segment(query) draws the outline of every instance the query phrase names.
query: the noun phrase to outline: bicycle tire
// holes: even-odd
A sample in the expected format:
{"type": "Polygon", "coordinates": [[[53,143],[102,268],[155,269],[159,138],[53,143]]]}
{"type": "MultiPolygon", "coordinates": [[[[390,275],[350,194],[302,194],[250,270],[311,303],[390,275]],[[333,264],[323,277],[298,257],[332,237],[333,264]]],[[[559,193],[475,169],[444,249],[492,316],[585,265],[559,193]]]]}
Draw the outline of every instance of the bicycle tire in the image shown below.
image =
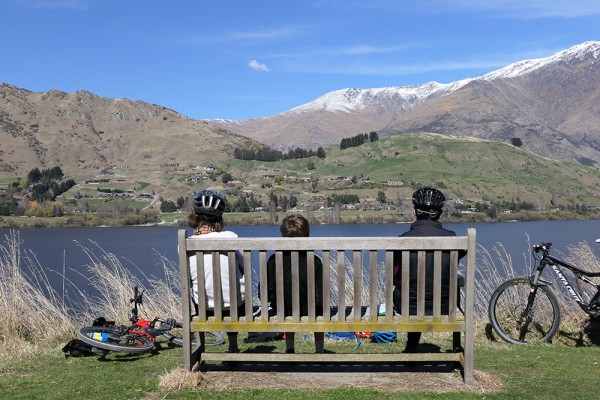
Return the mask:
{"type": "Polygon", "coordinates": [[[92,346],[106,351],[133,353],[145,353],[150,351],[154,347],[154,343],[149,337],[139,334],[123,333],[123,327],[107,326],[90,326],[81,328],[78,333],[79,339],[92,346]],[[105,336],[104,340],[99,336],[105,336]]]}
{"type": "Polygon", "coordinates": [[[539,341],[550,342],[560,327],[561,316],[559,303],[552,291],[547,286],[538,286],[534,302],[529,318],[524,318],[523,314],[526,307],[531,287],[530,279],[525,276],[508,280],[498,287],[491,296],[488,308],[488,315],[493,328],[504,341],[515,344],[524,344],[539,341]]]}
{"type": "MultiPolygon", "coordinates": [[[[205,332],[205,346],[217,346],[223,344],[225,341],[224,335],[219,332],[205,332]]],[[[183,346],[183,338],[178,336],[174,336],[170,338],[169,337],[169,341],[178,346],[183,346]]],[[[193,345],[197,345],[193,337],[192,339],[193,345]]]]}

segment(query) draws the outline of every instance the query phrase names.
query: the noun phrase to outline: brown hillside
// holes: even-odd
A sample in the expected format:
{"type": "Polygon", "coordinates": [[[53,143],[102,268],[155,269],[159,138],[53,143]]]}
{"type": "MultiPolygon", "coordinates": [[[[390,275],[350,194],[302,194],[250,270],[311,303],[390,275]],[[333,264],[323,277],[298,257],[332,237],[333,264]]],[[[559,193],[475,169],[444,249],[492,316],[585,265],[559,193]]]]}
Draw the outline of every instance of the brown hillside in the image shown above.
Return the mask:
{"type": "Polygon", "coordinates": [[[201,121],[193,120],[167,108],[142,101],[103,98],[86,91],[67,93],[55,90],[44,93],[32,92],[3,83],[0,88],[0,177],[23,176],[34,167],[45,168],[59,165],[68,176],[92,175],[96,172],[122,165],[133,167],[155,166],[166,163],[177,163],[183,165],[198,165],[221,164],[229,161],[235,147],[245,145],[249,139],[234,135],[201,121]]]}

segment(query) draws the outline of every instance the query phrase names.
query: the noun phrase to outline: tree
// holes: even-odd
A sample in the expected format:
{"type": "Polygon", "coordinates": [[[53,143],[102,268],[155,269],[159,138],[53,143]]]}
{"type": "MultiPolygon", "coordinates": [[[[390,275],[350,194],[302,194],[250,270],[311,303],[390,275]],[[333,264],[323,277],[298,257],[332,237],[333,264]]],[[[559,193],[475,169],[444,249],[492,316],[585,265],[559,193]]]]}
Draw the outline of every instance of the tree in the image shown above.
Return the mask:
{"type": "Polygon", "coordinates": [[[522,145],[523,144],[521,139],[517,137],[513,137],[511,140],[511,143],[516,147],[521,147],[522,145]]]}
{"type": "Polygon", "coordinates": [[[164,201],[161,203],[160,210],[162,212],[173,212],[177,211],[177,207],[175,203],[173,201],[167,200],[169,201],[164,201]]]}
{"type": "Polygon", "coordinates": [[[180,209],[185,205],[185,198],[182,196],[180,196],[177,200],[177,208],[180,209]]]}
{"type": "Polygon", "coordinates": [[[381,203],[386,203],[386,201],[387,201],[385,192],[381,191],[379,191],[377,196],[377,200],[381,203]]]}
{"type": "Polygon", "coordinates": [[[250,210],[250,206],[249,206],[245,195],[241,195],[243,196],[239,196],[233,205],[233,211],[240,212],[249,212],[250,210]]]}
{"type": "Polygon", "coordinates": [[[233,178],[231,174],[226,172],[224,173],[223,173],[221,178],[222,182],[226,184],[227,183],[233,180],[233,178]]]}
{"type": "Polygon", "coordinates": [[[34,183],[40,180],[42,176],[42,175],[39,169],[37,168],[33,168],[28,174],[27,178],[30,183],[34,183]]]}
{"type": "Polygon", "coordinates": [[[319,146],[317,150],[317,156],[318,158],[323,159],[326,157],[326,153],[324,149],[320,146],[319,146]]]}
{"type": "Polygon", "coordinates": [[[289,202],[287,195],[279,198],[279,204],[281,208],[282,211],[287,211],[287,210],[289,202]]]}
{"type": "Polygon", "coordinates": [[[48,170],[44,170],[41,174],[48,178],[54,180],[59,180],[63,178],[64,174],[60,166],[56,166],[48,170]]]}
{"type": "Polygon", "coordinates": [[[370,131],[369,138],[370,142],[373,142],[378,140],[378,136],[377,132],[373,131],[371,133],[370,131]]]}
{"type": "Polygon", "coordinates": [[[289,202],[289,206],[290,208],[294,208],[296,207],[298,203],[298,199],[294,195],[290,195],[289,202]]]}

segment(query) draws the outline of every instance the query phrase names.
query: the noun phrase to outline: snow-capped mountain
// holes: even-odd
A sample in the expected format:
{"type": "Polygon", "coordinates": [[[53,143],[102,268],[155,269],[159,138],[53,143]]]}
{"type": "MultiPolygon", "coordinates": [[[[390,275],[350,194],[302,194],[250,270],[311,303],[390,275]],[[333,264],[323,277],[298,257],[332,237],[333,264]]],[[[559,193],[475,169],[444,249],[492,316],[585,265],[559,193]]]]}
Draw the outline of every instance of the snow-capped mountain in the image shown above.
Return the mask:
{"type": "Polygon", "coordinates": [[[377,131],[382,135],[419,131],[426,131],[459,136],[472,136],[509,142],[514,136],[522,139],[524,147],[551,157],[577,160],[588,159],[600,161],[600,42],[590,41],[572,47],[545,58],[520,61],[479,77],[466,79],[446,84],[431,82],[412,86],[365,89],[349,88],[328,93],[311,102],[271,117],[236,121],[213,120],[209,122],[231,131],[279,148],[310,147],[338,145],[341,139],[363,132],[377,131]]]}
{"type": "Polygon", "coordinates": [[[594,41],[588,41],[557,53],[549,57],[522,61],[511,64],[501,69],[488,73],[480,78],[488,80],[507,78],[513,78],[527,74],[544,67],[566,60],[576,60],[583,61],[587,56],[597,60],[600,55],[600,42],[594,41]]]}

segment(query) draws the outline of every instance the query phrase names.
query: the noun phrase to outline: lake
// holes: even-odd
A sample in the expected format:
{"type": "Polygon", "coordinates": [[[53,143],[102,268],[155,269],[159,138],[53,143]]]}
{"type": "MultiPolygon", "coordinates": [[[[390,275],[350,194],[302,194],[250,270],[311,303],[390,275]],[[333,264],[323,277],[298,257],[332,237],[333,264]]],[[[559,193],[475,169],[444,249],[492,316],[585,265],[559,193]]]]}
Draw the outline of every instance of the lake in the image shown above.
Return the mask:
{"type": "MultiPolygon", "coordinates": [[[[85,274],[90,259],[82,247],[92,250],[99,258],[105,252],[114,254],[124,266],[134,271],[139,270],[147,276],[162,276],[161,256],[175,263],[177,262],[177,230],[182,227],[130,227],[104,228],[34,228],[18,230],[21,242],[21,250],[34,255],[41,266],[46,270],[55,288],[62,280],[61,275],[64,267],[67,278],[77,282],[81,281],[81,274],[85,274]]],[[[500,244],[507,250],[515,263],[524,265],[529,258],[530,251],[527,240],[528,235],[532,243],[551,242],[556,250],[565,251],[570,246],[585,241],[594,245],[595,240],[600,237],[600,221],[551,221],[529,222],[487,223],[446,223],[443,227],[453,230],[459,235],[465,235],[468,228],[474,227],[477,231],[477,243],[488,250],[500,244]]],[[[374,224],[370,225],[312,225],[311,236],[396,236],[408,230],[409,224],[374,224]]],[[[279,236],[279,226],[232,226],[226,228],[244,237],[253,236],[258,237],[279,236]]],[[[10,230],[0,228],[0,244],[5,246],[10,230]]]]}

